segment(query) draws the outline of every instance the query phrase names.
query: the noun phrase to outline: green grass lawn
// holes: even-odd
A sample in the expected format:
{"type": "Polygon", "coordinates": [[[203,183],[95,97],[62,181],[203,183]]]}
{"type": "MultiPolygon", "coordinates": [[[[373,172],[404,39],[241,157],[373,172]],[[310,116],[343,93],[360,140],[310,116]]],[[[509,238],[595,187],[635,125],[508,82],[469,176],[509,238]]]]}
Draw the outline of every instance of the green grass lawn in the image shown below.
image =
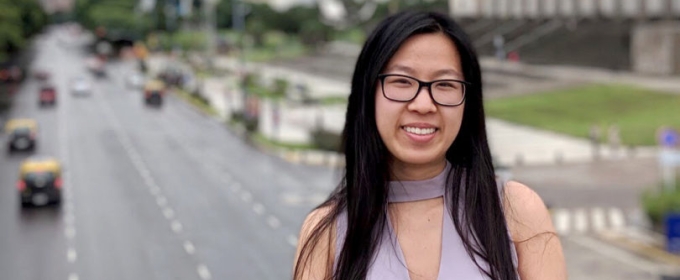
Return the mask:
{"type": "Polygon", "coordinates": [[[663,125],[668,125],[680,130],[680,95],[665,94],[624,85],[588,85],[542,94],[538,94],[489,100],[485,102],[485,109],[488,116],[580,137],[588,137],[590,128],[594,123],[604,127],[615,124],[619,127],[622,140],[625,145],[656,145],[656,130],[663,125]]]}

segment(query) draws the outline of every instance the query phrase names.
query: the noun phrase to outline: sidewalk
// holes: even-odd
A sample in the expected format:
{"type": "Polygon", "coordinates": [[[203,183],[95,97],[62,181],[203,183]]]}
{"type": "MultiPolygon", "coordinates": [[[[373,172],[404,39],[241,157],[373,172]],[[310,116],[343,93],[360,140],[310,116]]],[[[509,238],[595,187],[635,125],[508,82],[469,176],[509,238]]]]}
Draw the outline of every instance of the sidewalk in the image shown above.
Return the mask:
{"type": "MultiPolygon", "coordinates": [[[[510,123],[498,119],[488,118],[487,122],[490,146],[497,160],[502,164],[510,166],[517,165],[537,165],[561,163],[591,161],[594,157],[592,147],[587,140],[510,123]]],[[[348,81],[330,79],[319,75],[315,75],[294,69],[263,64],[249,63],[245,67],[250,71],[255,71],[262,74],[264,79],[279,77],[285,78],[297,83],[302,83],[308,86],[313,97],[318,98],[328,96],[347,96],[350,86],[348,81]]],[[[581,76],[575,73],[580,69],[546,69],[518,64],[499,63],[494,60],[482,59],[485,69],[503,72],[513,71],[519,75],[545,77],[545,81],[538,81],[538,86],[549,87],[562,86],[572,83],[581,76]]],[[[340,133],[344,120],[344,109],[341,105],[334,108],[323,108],[321,113],[315,112],[311,113],[300,112],[288,114],[282,112],[282,123],[287,123],[291,134],[300,134],[300,131],[308,131],[313,128],[310,120],[316,119],[317,115],[321,114],[326,129],[340,133]],[[328,124],[336,124],[329,128],[328,124]]],[[[655,148],[640,148],[633,153],[623,150],[615,151],[605,148],[601,152],[602,159],[621,159],[629,156],[642,157],[655,157],[655,148]]],[[[223,67],[235,71],[239,65],[236,60],[222,57],[215,60],[217,67],[223,67]]],[[[526,83],[518,83],[516,87],[510,88],[504,87],[504,91],[520,91],[527,92],[537,88],[527,88],[526,83]]],[[[604,82],[612,76],[604,74],[585,75],[592,81],[597,77],[601,78],[600,82],[604,82]]],[[[281,129],[279,137],[283,139],[302,139],[299,137],[287,136],[288,131],[281,129]]],[[[643,82],[653,84],[657,81],[648,79],[643,82]]],[[[622,76],[622,80],[628,77],[622,76]]],[[[213,92],[208,94],[217,95],[213,92]]]]}
{"type": "MultiPolygon", "coordinates": [[[[492,118],[487,118],[487,132],[492,153],[497,161],[505,166],[558,164],[563,163],[590,162],[595,158],[593,148],[587,140],[515,124],[492,118]]],[[[533,85],[518,81],[517,86],[497,89],[495,94],[510,94],[514,92],[526,92],[537,89],[530,86],[547,87],[557,87],[578,82],[611,82],[632,83],[638,86],[662,90],[669,90],[680,93],[680,79],[644,77],[623,73],[614,73],[598,69],[587,69],[565,66],[538,66],[507,62],[501,62],[494,59],[482,58],[481,62],[485,70],[496,74],[508,72],[518,76],[543,77],[533,85]]],[[[280,103],[278,112],[273,112],[274,105],[266,100],[260,103],[261,121],[261,133],[270,138],[285,142],[309,143],[311,139],[310,132],[320,122],[325,130],[341,133],[344,122],[346,105],[328,106],[304,106],[287,103],[280,103]]],[[[333,96],[345,97],[349,94],[350,82],[312,74],[295,69],[258,63],[246,63],[246,70],[260,73],[264,81],[271,81],[275,78],[285,78],[293,84],[303,84],[308,86],[311,97],[318,98],[333,96]]],[[[207,78],[203,83],[204,94],[223,119],[229,119],[232,110],[240,110],[243,105],[242,94],[238,90],[233,77],[207,78]]],[[[645,147],[630,151],[621,149],[614,151],[605,147],[600,151],[601,159],[620,159],[628,157],[650,158],[656,156],[656,149],[652,147],[645,147]]],[[[216,67],[238,73],[240,65],[238,60],[226,57],[218,57],[214,59],[216,67]]],[[[154,55],[150,60],[150,65],[162,63],[165,58],[154,55]]],[[[304,158],[307,156],[295,156],[291,158],[304,158]]]]}

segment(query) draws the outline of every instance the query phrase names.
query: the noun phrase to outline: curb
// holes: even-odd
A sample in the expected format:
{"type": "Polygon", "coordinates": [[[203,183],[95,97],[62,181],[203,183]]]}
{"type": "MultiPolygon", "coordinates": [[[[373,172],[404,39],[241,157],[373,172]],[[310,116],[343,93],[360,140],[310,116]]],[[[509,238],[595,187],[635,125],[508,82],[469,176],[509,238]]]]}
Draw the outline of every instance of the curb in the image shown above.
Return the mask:
{"type": "MultiPolygon", "coordinates": [[[[225,127],[230,131],[258,150],[266,154],[277,157],[294,164],[303,164],[313,166],[322,166],[330,168],[339,168],[344,167],[344,155],[337,153],[318,150],[302,150],[286,149],[267,146],[255,142],[249,139],[245,134],[244,128],[243,130],[228,124],[225,127]]],[[[220,124],[226,123],[220,118],[204,111],[181,96],[173,90],[171,90],[172,95],[192,110],[207,118],[215,121],[220,124]]]]}
{"type": "MultiPolygon", "coordinates": [[[[274,156],[293,164],[302,164],[312,166],[318,166],[331,168],[335,169],[344,167],[344,155],[338,153],[319,150],[303,150],[289,149],[273,147],[254,142],[255,141],[248,140],[252,145],[262,152],[269,155],[274,156]]],[[[244,138],[243,132],[235,132],[244,138]]]]}
{"type": "MultiPolygon", "coordinates": [[[[676,267],[680,267],[680,255],[677,255],[670,253],[663,249],[664,241],[647,233],[642,233],[642,235],[646,235],[645,240],[628,235],[623,232],[606,231],[600,233],[598,237],[602,240],[620,248],[624,249],[642,257],[664,264],[676,267]]],[[[675,276],[680,276],[680,269],[675,271],[675,276]]]]}

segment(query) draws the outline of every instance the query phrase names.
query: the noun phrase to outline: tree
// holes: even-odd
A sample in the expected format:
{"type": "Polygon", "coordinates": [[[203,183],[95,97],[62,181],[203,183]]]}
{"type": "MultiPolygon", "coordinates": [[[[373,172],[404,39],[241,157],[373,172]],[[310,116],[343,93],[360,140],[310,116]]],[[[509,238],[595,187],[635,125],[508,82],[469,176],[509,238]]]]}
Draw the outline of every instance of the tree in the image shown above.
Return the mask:
{"type": "Polygon", "coordinates": [[[42,29],[46,22],[46,17],[43,10],[35,0],[0,0],[0,62],[7,60],[11,54],[15,53],[26,45],[26,39],[37,33],[42,29]]]}

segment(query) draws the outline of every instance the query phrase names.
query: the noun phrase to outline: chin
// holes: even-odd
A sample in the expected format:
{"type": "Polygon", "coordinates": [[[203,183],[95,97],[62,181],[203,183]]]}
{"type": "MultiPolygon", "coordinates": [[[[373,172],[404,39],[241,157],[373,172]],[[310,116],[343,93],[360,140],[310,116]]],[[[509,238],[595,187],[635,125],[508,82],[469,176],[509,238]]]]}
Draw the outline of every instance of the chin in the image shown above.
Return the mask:
{"type": "Polygon", "coordinates": [[[435,154],[431,152],[415,151],[408,151],[410,152],[403,153],[396,157],[397,160],[405,164],[412,165],[421,165],[430,164],[436,162],[441,159],[441,156],[435,154]]]}

